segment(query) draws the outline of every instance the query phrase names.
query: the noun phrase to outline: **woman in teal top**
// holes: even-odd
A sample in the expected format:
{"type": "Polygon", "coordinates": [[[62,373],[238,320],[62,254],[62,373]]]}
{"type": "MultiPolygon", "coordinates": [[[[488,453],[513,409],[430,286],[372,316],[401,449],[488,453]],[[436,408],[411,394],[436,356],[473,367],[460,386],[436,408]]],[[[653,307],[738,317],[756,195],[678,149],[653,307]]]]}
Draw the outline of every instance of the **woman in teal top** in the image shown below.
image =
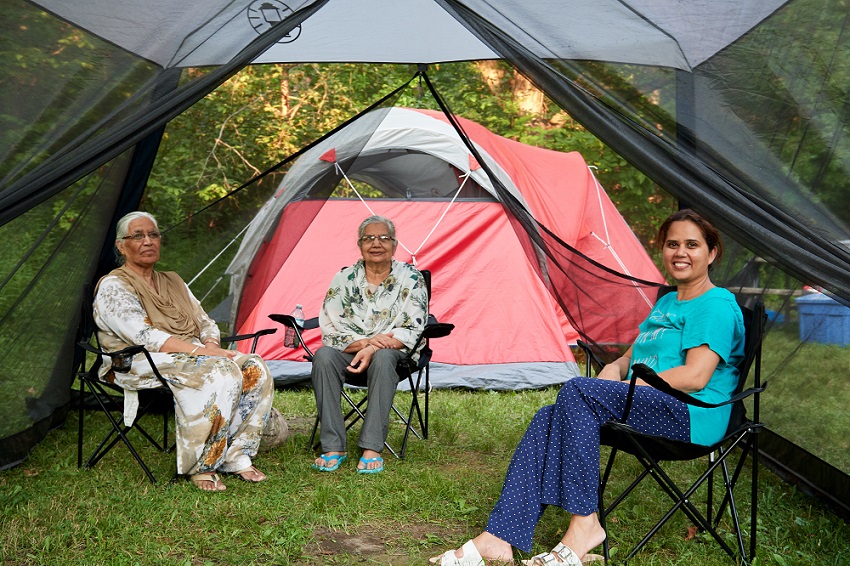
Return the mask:
{"type": "MultiPolygon", "coordinates": [[[[432,563],[448,566],[480,565],[483,558],[500,562],[512,562],[512,546],[529,553],[536,524],[547,505],[557,505],[572,514],[568,529],[554,549],[527,562],[533,565],[580,564],[590,550],[601,544],[607,536],[597,517],[601,425],[610,420],[623,417],[630,367],[641,362],[654,369],[670,386],[713,404],[730,399],[738,381],[736,366],[744,354],[744,327],[741,312],[731,292],[714,286],[709,277],[709,266],[722,256],[722,243],[718,232],[711,224],[691,210],[682,210],[669,217],[660,227],[658,236],[664,267],[677,288],[660,299],[640,327],[636,341],[623,356],[606,366],[596,378],[572,378],[562,386],[555,404],[543,407],[534,417],[513,456],[499,500],[490,515],[485,531],[458,549],[433,558],[432,563]]],[[[728,427],[730,408],[697,409],[639,381],[627,423],[643,433],[708,445],[720,440],[728,427]]]]}
{"type": "MultiPolygon", "coordinates": [[[[640,333],[633,345],[630,364],[643,363],[660,373],[667,369],[686,365],[687,354],[693,349],[705,346],[719,358],[707,384],[699,390],[688,391],[692,396],[708,403],[719,403],[729,399],[738,382],[737,366],[744,356],[744,330],[742,314],[733,294],[726,289],[714,287],[691,299],[679,300],[677,292],[671,292],[659,299],[649,316],[640,326],[640,333]]],[[[731,405],[710,409],[687,405],[690,418],[690,442],[709,446],[721,439],[726,432],[731,412],[731,405]]]]}

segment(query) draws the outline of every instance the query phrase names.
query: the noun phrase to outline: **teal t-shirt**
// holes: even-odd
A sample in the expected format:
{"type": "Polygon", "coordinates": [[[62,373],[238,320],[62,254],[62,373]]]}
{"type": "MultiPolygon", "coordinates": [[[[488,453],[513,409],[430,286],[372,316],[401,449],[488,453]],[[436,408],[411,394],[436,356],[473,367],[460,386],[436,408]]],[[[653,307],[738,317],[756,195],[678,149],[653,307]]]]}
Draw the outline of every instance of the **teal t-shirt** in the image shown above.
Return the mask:
{"type": "MultiPolygon", "coordinates": [[[[631,364],[644,363],[658,373],[685,364],[687,350],[705,344],[721,358],[709,382],[702,390],[690,394],[694,397],[709,403],[718,403],[730,399],[738,383],[737,367],[744,355],[745,332],[742,314],[733,294],[726,289],[715,287],[696,298],[685,301],[678,301],[675,291],[660,298],[647,318],[639,327],[640,332],[633,345],[631,364]]],[[[727,429],[731,412],[731,404],[713,410],[688,405],[691,442],[703,445],[710,445],[722,438],[727,429]]]]}

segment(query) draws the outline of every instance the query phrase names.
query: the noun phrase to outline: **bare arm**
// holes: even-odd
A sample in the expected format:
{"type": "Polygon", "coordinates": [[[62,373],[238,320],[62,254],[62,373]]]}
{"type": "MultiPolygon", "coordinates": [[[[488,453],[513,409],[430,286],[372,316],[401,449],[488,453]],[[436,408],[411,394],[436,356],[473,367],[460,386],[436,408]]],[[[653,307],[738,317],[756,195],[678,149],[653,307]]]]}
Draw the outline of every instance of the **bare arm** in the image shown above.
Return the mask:
{"type": "Polygon", "coordinates": [[[698,392],[706,386],[720,361],[720,356],[704,344],[697,347],[692,348],[687,351],[685,365],[675,367],[658,374],[672,387],[686,393],[698,392]]]}
{"type": "MultiPolygon", "coordinates": [[[[666,382],[674,388],[687,393],[699,391],[704,388],[710,379],[720,360],[719,356],[706,345],[701,345],[687,351],[685,364],[659,373],[666,382]]],[[[630,366],[632,349],[630,348],[624,355],[604,367],[597,376],[598,378],[619,381],[625,378],[628,373],[630,366]]],[[[644,381],[638,380],[637,385],[647,385],[644,381]]]]}
{"type": "Polygon", "coordinates": [[[605,365],[599,373],[597,377],[603,379],[618,381],[622,381],[628,373],[632,354],[632,347],[628,347],[630,348],[619,358],[605,365]]]}

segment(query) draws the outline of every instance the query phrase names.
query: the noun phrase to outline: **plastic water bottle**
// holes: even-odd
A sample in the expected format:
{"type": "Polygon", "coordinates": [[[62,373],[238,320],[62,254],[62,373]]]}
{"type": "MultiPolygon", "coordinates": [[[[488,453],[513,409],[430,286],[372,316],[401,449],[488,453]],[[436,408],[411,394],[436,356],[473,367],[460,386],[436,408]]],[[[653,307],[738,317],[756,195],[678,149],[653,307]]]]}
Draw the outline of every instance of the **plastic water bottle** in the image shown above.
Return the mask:
{"type": "MultiPolygon", "coordinates": [[[[284,339],[284,346],[292,348],[296,348],[300,346],[300,342],[297,334],[293,328],[287,326],[284,339]]],[[[295,309],[292,311],[291,315],[295,320],[296,324],[303,329],[304,317],[303,309],[301,304],[297,304],[295,309]]]]}

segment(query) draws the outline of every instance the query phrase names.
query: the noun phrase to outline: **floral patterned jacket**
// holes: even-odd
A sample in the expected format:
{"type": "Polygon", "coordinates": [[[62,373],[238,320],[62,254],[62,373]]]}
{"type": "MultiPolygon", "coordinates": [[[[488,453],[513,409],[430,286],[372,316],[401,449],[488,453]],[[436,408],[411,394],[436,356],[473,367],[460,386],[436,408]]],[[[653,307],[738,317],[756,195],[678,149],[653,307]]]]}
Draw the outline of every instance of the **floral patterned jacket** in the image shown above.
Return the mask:
{"type": "Polygon", "coordinates": [[[428,316],[428,298],[424,279],[421,273],[409,264],[393,260],[390,275],[373,291],[366,280],[365,265],[362,259],[355,264],[342,270],[334,276],[320,311],[319,320],[324,345],[343,350],[354,341],[384,333],[390,333],[405,345],[405,352],[410,352],[423,329],[428,316]]]}

